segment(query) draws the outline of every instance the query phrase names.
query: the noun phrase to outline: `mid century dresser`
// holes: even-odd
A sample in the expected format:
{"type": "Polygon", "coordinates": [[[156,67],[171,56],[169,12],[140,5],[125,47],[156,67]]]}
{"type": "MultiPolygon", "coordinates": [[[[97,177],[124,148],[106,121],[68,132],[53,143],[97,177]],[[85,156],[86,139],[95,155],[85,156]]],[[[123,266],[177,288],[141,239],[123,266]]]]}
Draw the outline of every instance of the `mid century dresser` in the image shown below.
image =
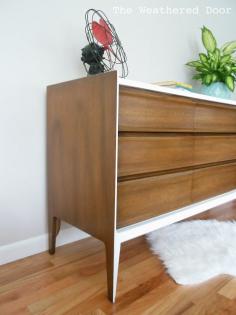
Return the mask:
{"type": "Polygon", "coordinates": [[[159,228],[186,218],[236,198],[236,107],[234,101],[225,101],[192,93],[192,94],[148,84],[119,79],[115,71],[49,86],[47,90],[47,166],[50,254],[55,252],[56,235],[59,231],[61,219],[104,242],[106,251],[108,295],[111,301],[115,302],[120,248],[121,243],[159,228]]]}

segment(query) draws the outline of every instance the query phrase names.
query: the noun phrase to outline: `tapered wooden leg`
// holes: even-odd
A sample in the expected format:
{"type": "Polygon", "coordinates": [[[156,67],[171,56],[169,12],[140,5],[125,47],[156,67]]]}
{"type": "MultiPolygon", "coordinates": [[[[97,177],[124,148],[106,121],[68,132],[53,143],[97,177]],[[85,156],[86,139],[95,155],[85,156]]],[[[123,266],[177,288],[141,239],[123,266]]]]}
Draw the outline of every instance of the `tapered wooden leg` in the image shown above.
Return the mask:
{"type": "Polygon", "coordinates": [[[117,285],[118,273],[119,264],[120,250],[120,244],[117,240],[114,244],[105,244],[106,248],[106,255],[107,275],[107,276],[108,297],[113,304],[115,302],[117,285]]]}
{"type": "Polygon", "coordinates": [[[61,220],[60,219],[56,217],[53,217],[49,219],[49,252],[50,254],[54,254],[55,253],[56,243],[56,238],[60,230],[61,222],[61,220]]]}

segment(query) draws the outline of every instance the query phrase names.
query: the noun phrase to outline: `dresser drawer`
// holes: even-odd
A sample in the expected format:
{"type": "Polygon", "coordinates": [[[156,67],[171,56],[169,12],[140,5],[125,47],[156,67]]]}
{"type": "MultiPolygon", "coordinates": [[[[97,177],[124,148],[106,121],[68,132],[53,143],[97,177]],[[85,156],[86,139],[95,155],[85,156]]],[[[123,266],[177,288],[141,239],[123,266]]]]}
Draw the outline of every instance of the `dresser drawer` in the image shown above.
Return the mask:
{"type": "Polygon", "coordinates": [[[192,172],[182,172],[184,173],[171,174],[127,181],[118,183],[118,214],[117,221],[118,227],[122,227],[131,224],[139,222],[184,206],[191,203],[192,172]]]}
{"type": "Polygon", "coordinates": [[[181,134],[177,136],[119,136],[118,157],[118,175],[123,176],[146,173],[170,169],[180,168],[186,166],[193,165],[193,136],[181,136],[181,134]]]}
{"type": "Polygon", "coordinates": [[[232,190],[236,188],[236,163],[232,163],[220,166],[209,167],[201,169],[193,172],[192,198],[192,201],[195,202],[226,192],[232,190]]]}
{"type": "Polygon", "coordinates": [[[235,106],[204,101],[186,97],[173,95],[141,89],[128,87],[120,86],[119,97],[119,131],[126,131],[163,132],[193,132],[232,133],[236,132],[236,113],[235,106]]]}
{"type": "Polygon", "coordinates": [[[159,93],[139,89],[124,87],[120,86],[119,109],[119,130],[124,131],[192,131],[194,126],[194,104],[191,99],[159,93]]]}
{"type": "Polygon", "coordinates": [[[236,133],[236,106],[225,105],[219,104],[214,104],[210,102],[204,101],[196,101],[196,106],[194,123],[194,127],[195,131],[200,132],[216,132],[221,133],[219,132],[236,133]]]}
{"type": "Polygon", "coordinates": [[[118,227],[122,227],[142,221],[177,209],[208,198],[218,195],[236,188],[236,164],[232,163],[219,166],[215,166],[189,171],[139,179],[126,181],[118,183],[118,206],[117,223],[118,227]]]}
{"type": "Polygon", "coordinates": [[[236,135],[184,135],[180,134],[171,135],[165,134],[166,135],[140,136],[124,135],[119,137],[119,147],[118,162],[119,176],[125,176],[174,169],[195,166],[199,165],[232,160],[236,159],[236,135]]]}

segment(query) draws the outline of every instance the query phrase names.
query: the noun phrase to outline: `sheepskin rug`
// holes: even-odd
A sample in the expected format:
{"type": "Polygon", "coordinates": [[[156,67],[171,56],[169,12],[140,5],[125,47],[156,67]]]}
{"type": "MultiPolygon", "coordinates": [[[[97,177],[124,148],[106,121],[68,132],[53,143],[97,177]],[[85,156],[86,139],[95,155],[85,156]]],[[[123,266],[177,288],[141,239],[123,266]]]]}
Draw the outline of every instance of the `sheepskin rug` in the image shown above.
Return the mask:
{"type": "Polygon", "coordinates": [[[163,262],[169,274],[178,284],[187,285],[197,284],[221,274],[226,274],[236,276],[236,221],[221,222],[216,220],[197,220],[177,223],[176,223],[153,232],[146,237],[154,254],[158,255],[163,262]]]}

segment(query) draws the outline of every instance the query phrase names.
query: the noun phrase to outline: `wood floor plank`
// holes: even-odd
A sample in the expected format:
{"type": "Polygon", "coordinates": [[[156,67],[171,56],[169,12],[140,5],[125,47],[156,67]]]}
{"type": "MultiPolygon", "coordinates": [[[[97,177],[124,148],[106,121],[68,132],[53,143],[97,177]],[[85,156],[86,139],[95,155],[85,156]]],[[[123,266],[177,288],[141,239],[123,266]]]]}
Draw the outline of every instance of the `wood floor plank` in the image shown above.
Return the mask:
{"type": "Polygon", "coordinates": [[[236,279],[233,279],[230,281],[224,286],[220,289],[218,293],[223,296],[231,300],[232,300],[236,299],[236,279]]]}

